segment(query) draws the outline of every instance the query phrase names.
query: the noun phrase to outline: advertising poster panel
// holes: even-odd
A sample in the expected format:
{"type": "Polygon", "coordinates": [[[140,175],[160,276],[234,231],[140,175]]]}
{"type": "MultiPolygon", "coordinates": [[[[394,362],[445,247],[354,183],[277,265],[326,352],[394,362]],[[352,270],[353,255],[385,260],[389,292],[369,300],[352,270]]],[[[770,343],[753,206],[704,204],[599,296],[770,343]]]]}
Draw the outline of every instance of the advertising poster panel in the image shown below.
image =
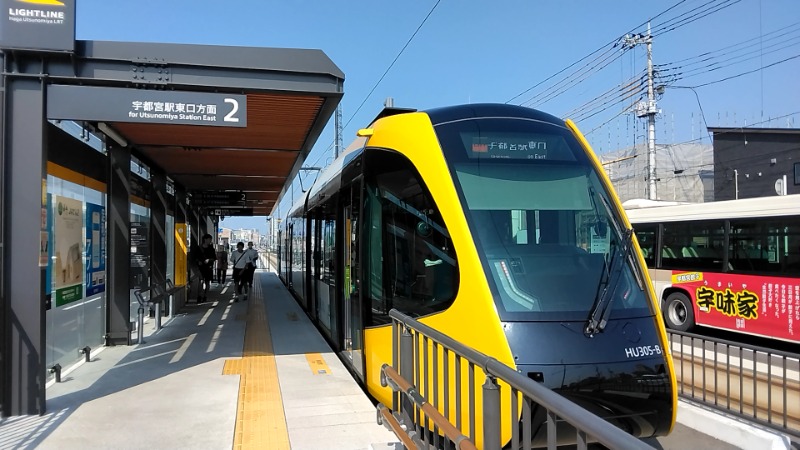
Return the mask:
{"type": "Polygon", "coordinates": [[[83,298],[83,274],[84,276],[82,243],[83,213],[83,203],[79,200],[56,196],[55,200],[54,223],[55,258],[54,267],[56,303],[56,308],[83,298]]]}
{"type": "Polygon", "coordinates": [[[106,278],[105,274],[106,246],[106,212],[105,207],[87,202],[86,207],[86,252],[87,256],[86,275],[86,293],[87,297],[101,293],[105,291],[106,278]]]}
{"type": "Polygon", "coordinates": [[[698,272],[673,271],[671,284],[686,288],[698,309],[698,313],[695,318],[697,324],[792,341],[800,342],[800,279],[760,276],[698,272]]]}

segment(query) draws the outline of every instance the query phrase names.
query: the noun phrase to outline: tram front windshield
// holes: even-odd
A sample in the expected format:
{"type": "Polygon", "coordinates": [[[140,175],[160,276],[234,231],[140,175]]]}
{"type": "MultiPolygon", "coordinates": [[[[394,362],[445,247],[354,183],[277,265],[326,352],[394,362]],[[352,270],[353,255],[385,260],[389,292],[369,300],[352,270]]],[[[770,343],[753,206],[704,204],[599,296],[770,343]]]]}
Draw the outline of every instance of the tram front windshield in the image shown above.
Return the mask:
{"type": "Polygon", "coordinates": [[[634,265],[633,250],[626,242],[625,228],[587,154],[569,129],[554,124],[527,119],[503,118],[462,120],[438,125],[436,131],[445,153],[498,309],[503,320],[584,320],[600,303],[610,302],[610,319],[652,316],[643,287],[643,272],[634,265]]]}

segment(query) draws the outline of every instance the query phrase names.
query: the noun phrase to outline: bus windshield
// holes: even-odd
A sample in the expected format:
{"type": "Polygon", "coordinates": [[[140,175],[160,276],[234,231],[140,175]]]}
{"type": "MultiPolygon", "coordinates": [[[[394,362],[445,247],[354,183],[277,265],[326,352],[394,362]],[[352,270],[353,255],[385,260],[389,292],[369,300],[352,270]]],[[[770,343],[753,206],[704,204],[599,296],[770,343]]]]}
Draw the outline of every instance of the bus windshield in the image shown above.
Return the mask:
{"type": "Polygon", "coordinates": [[[622,248],[625,232],[623,224],[609,206],[610,202],[604,187],[580,145],[566,128],[529,120],[476,119],[438,126],[437,133],[448,157],[454,178],[488,281],[494,292],[495,302],[503,320],[585,320],[596,306],[604,288],[610,291],[603,297],[612,319],[652,315],[640,279],[627,253],[610,278],[613,257],[622,248]],[[521,157],[517,154],[505,155],[527,142],[538,148],[535,152],[521,157]],[[487,157],[499,146],[498,157],[487,157]],[[608,285],[611,278],[615,286],[608,285]]]}

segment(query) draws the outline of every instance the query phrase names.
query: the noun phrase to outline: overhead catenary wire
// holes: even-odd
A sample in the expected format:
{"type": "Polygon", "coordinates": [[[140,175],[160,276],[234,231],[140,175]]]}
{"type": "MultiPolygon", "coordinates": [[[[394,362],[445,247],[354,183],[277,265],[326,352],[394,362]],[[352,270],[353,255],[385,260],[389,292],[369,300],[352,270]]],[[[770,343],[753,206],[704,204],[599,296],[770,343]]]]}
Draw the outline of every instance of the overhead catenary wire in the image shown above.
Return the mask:
{"type": "MultiPolygon", "coordinates": [[[[441,2],[441,0],[437,0],[433,6],[429,11],[398,53],[386,69],[378,80],[373,86],[356,109],[351,115],[342,127],[342,129],[345,129],[355,117],[380,84],[421,29],[441,2]]],[[[326,157],[327,153],[334,147],[335,142],[330,144],[328,148],[320,154],[312,165],[318,165],[318,164],[322,158],[326,157]]],[[[298,174],[296,178],[292,181],[291,186],[292,191],[294,191],[295,180],[299,180],[302,188],[302,180],[300,180],[300,174],[298,174]]]]}
{"type": "Polygon", "coordinates": [[[353,113],[348,120],[347,120],[342,128],[346,128],[380,84],[406,49],[430,17],[442,0],[437,0],[436,2],[416,29],[409,38],[390,64],[353,113]]]}
{"type": "Polygon", "coordinates": [[[587,77],[590,74],[601,70],[620,58],[625,51],[618,53],[616,51],[617,46],[615,45],[592,60],[583,66],[574,73],[556,83],[547,91],[543,91],[520,103],[521,105],[542,104],[546,103],[556,97],[587,77]]]}

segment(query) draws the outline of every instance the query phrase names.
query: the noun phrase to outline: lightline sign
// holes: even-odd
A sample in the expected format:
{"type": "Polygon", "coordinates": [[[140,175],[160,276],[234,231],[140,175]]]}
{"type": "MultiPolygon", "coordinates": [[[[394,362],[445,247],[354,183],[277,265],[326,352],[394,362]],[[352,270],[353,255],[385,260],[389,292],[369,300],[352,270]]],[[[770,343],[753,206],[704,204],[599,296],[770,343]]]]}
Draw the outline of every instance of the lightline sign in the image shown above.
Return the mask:
{"type": "Polygon", "coordinates": [[[73,52],[75,39],[75,0],[0,0],[0,48],[66,52],[73,52]]]}

